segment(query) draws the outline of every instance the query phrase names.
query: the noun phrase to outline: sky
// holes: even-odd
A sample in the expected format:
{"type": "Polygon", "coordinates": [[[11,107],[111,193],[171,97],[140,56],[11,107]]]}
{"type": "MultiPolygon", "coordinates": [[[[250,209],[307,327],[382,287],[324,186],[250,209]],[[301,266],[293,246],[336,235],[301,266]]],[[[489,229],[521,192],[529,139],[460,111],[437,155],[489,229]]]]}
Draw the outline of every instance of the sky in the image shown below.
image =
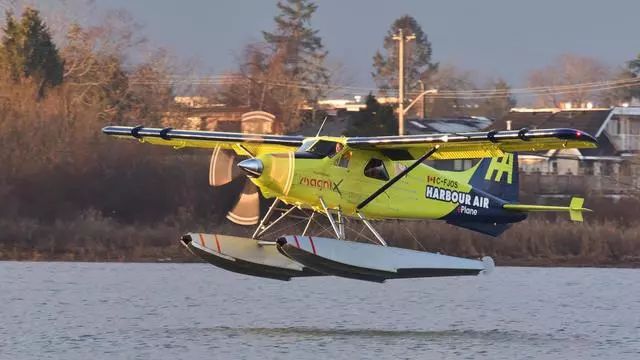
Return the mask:
{"type": "MultiPolygon", "coordinates": [[[[411,0],[381,1],[377,0],[317,0],[318,10],[312,20],[312,26],[318,29],[333,62],[342,63],[345,85],[369,87],[373,86],[371,75],[372,57],[377,49],[382,48],[382,41],[392,22],[400,16],[408,14],[416,18],[432,43],[434,61],[451,64],[473,72],[482,79],[502,77],[516,87],[526,85],[527,74],[532,70],[544,66],[563,53],[573,53],[594,57],[612,66],[622,65],[640,53],[640,38],[637,26],[640,13],[640,0],[581,1],[543,0],[528,1],[512,0],[449,0],[445,1],[411,0]]],[[[129,11],[144,28],[145,35],[156,45],[167,48],[185,59],[195,59],[210,73],[218,74],[236,68],[239,54],[244,44],[261,40],[261,30],[272,30],[277,9],[275,0],[234,0],[230,1],[194,0],[96,0],[98,9],[123,8],[129,11]]]]}

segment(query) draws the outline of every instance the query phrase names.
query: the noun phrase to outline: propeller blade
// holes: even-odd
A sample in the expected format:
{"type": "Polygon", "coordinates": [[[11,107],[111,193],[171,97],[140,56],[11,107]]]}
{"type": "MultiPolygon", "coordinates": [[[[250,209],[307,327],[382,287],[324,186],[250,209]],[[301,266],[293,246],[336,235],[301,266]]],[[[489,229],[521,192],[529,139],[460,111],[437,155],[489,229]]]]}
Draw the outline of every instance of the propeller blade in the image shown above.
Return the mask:
{"type": "Polygon", "coordinates": [[[211,158],[209,173],[209,184],[212,186],[219,186],[224,185],[232,181],[237,176],[234,173],[234,163],[235,155],[232,151],[223,149],[219,146],[214,148],[211,158]]]}
{"type": "Polygon", "coordinates": [[[239,225],[253,225],[257,224],[260,218],[260,201],[257,187],[252,182],[247,181],[240,196],[238,201],[235,206],[227,215],[227,219],[239,225]]]}

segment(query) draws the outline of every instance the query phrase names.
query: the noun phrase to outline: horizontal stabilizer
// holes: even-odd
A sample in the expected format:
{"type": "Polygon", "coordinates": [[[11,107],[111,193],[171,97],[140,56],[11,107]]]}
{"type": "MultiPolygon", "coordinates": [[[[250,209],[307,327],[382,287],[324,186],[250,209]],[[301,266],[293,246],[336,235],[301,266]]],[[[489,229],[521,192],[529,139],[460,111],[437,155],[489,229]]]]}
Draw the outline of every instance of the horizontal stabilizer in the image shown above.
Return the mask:
{"type": "Polygon", "coordinates": [[[503,205],[503,208],[509,210],[527,212],[550,212],[565,211],[569,212],[570,218],[572,221],[583,222],[583,212],[591,212],[592,210],[582,207],[584,203],[584,199],[579,197],[573,197],[570,202],[569,206],[554,206],[538,205],[516,204],[507,204],[503,205]]]}

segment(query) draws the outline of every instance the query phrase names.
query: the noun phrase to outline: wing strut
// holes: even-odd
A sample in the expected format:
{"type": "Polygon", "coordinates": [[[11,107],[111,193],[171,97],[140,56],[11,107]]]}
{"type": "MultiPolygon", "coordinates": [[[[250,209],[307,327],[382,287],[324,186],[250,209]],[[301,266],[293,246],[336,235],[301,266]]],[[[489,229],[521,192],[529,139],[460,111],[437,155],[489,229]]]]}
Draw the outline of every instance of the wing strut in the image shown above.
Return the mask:
{"type": "Polygon", "coordinates": [[[439,146],[440,145],[436,145],[413,163],[408,167],[399,173],[359,204],[357,205],[356,210],[360,210],[376,198],[399,180],[415,168],[425,160],[432,155],[438,150],[439,146]]]}

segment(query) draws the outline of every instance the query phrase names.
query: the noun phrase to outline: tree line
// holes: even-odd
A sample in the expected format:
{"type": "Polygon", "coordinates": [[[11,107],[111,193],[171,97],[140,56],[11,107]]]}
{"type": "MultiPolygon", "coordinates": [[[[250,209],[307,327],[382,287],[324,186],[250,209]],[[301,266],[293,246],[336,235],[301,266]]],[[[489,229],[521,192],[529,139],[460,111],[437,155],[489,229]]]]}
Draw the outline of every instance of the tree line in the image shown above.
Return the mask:
{"type": "Polygon", "coordinates": [[[100,129],[107,124],[141,124],[160,126],[162,116],[173,103],[174,89],[161,79],[169,77],[167,54],[160,50],[135,66],[126,65],[127,49],[139,45],[133,30],[107,21],[91,27],[69,24],[62,45],[56,45],[49,29],[36,9],[28,7],[18,16],[7,12],[0,46],[0,141],[4,145],[0,157],[0,217],[7,219],[32,219],[41,223],[76,218],[86,211],[94,211],[126,222],[160,220],[171,215],[184,203],[201,204],[197,191],[188,189],[197,174],[206,179],[206,154],[183,153],[174,157],[162,149],[150,150],[130,144],[115,143],[101,134],[100,129]],[[198,161],[199,166],[193,166],[196,172],[185,172],[183,167],[198,161]]]}
{"type": "MultiPolygon", "coordinates": [[[[92,25],[69,22],[56,27],[61,32],[53,33],[37,8],[27,7],[18,14],[7,11],[0,41],[0,141],[3,145],[0,162],[0,258],[118,259],[133,260],[184,256],[176,241],[184,230],[242,234],[248,231],[229,224],[223,218],[237,198],[243,182],[233,182],[216,190],[207,186],[208,153],[200,151],[179,151],[141,146],[132,142],[118,142],[101,134],[100,129],[107,124],[162,126],[165,113],[184,110],[172,101],[181,91],[171,79],[180,68],[169,52],[150,45],[126,14],[115,12],[92,25]],[[134,62],[129,59],[130,52],[155,48],[134,62]]],[[[278,3],[279,15],[275,18],[273,30],[263,32],[264,43],[246,45],[244,59],[231,75],[239,75],[242,81],[233,81],[211,89],[194,87],[191,92],[197,94],[210,90],[214,99],[232,105],[246,105],[278,114],[283,123],[283,131],[293,131],[315,116],[301,117],[300,112],[305,105],[315,110],[316,100],[326,95],[339,71],[327,65],[328,54],[317,31],[310,26],[317,5],[310,0],[284,0],[278,3]]],[[[476,86],[465,73],[446,65],[433,63],[431,45],[414,18],[404,17],[388,31],[392,35],[400,25],[417,34],[413,50],[408,50],[408,92],[416,91],[420,80],[457,89],[476,86]]],[[[367,106],[354,120],[353,134],[383,134],[395,131],[394,108],[379,103],[373,95],[366,99],[367,106]]],[[[374,56],[374,76],[382,90],[394,87],[394,50],[390,44],[374,56]]],[[[627,215],[615,216],[597,229],[603,233],[616,226],[637,230],[637,222],[627,215]]],[[[510,100],[501,97],[500,102],[482,103],[498,113],[508,108],[510,100]]],[[[413,239],[407,235],[397,240],[397,245],[411,246],[413,239]]],[[[627,76],[638,76],[638,62],[631,64],[627,76]]],[[[447,247],[448,253],[466,255],[464,248],[447,247]]],[[[508,89],[508,83],[499,82],[495,89],[508,89]]],[[[622,241],[634,236],[636,230],[629,230],[622,241]]],[[[386,229],[391,232],[398,227],[391,222],[386,229]]]]}
{"type": "MultiPolygon", "coordinates": [[[[317,29],[312,28],[312,19],[319,5],[310,0],[282,0],[277,3],[279,13],[275,18],[275,30],[262,32],[263,40],[245,46],[237,69],[232,69],[230,74],[241,80],[212,89],[213,98],[225,104],[245,105],[277,114],[282,121],[284,131],[295,130],[306,122],[322,120],[315,114],[318,99],[340,88],[342,74],[339,67],[329,65],[330,58],[317,29]],[[306,107],[312,109],[310,116],[299,110],[306,107]]],[[[445,96],[429,96],[412,108],[409,116],[485,116],[495,119],[500,118],[517,105],[517,99],[511,92],[512,86],[502,78],[483,80],[478,74],[453,65],[434,61],[434,46],[418,21],[410,15],[403,15],[392,22],[382,42],[382,47],[373,54],[371,76],[378,89],[371,96],[395,96],[398,88],[398,41],[393,39],[401,30],[416,37],[405,44],[405,90],[407,103],[428,88],[455,95],[445,96]],[[456,96],[455,92],[467,92],[476,90],[486,90],[481,97],[456,96]]],[[[597,59],[574,54],[562,54],[547,65],[528,73],[526,88],[555,88],[568,85],[615,80],[635,79],[640,73],[640,56],[614,69],[597,59]]],[[[572,103],[576,107],[585,106],[589,101],[594,106],[613,106],[628,102],[639,95],[638,88],[630,86],[603,91],[595,91],[582,88],[566,89],[559,93],[550,89],[529,96],[530,105],[541,107],[559,107],[564,103],[572,103]]],[[[371,127],[385,128],[384,123],[370,117],[371,127]]],[[[356,115],[360,121],[365,115],[356,115]]]]}

